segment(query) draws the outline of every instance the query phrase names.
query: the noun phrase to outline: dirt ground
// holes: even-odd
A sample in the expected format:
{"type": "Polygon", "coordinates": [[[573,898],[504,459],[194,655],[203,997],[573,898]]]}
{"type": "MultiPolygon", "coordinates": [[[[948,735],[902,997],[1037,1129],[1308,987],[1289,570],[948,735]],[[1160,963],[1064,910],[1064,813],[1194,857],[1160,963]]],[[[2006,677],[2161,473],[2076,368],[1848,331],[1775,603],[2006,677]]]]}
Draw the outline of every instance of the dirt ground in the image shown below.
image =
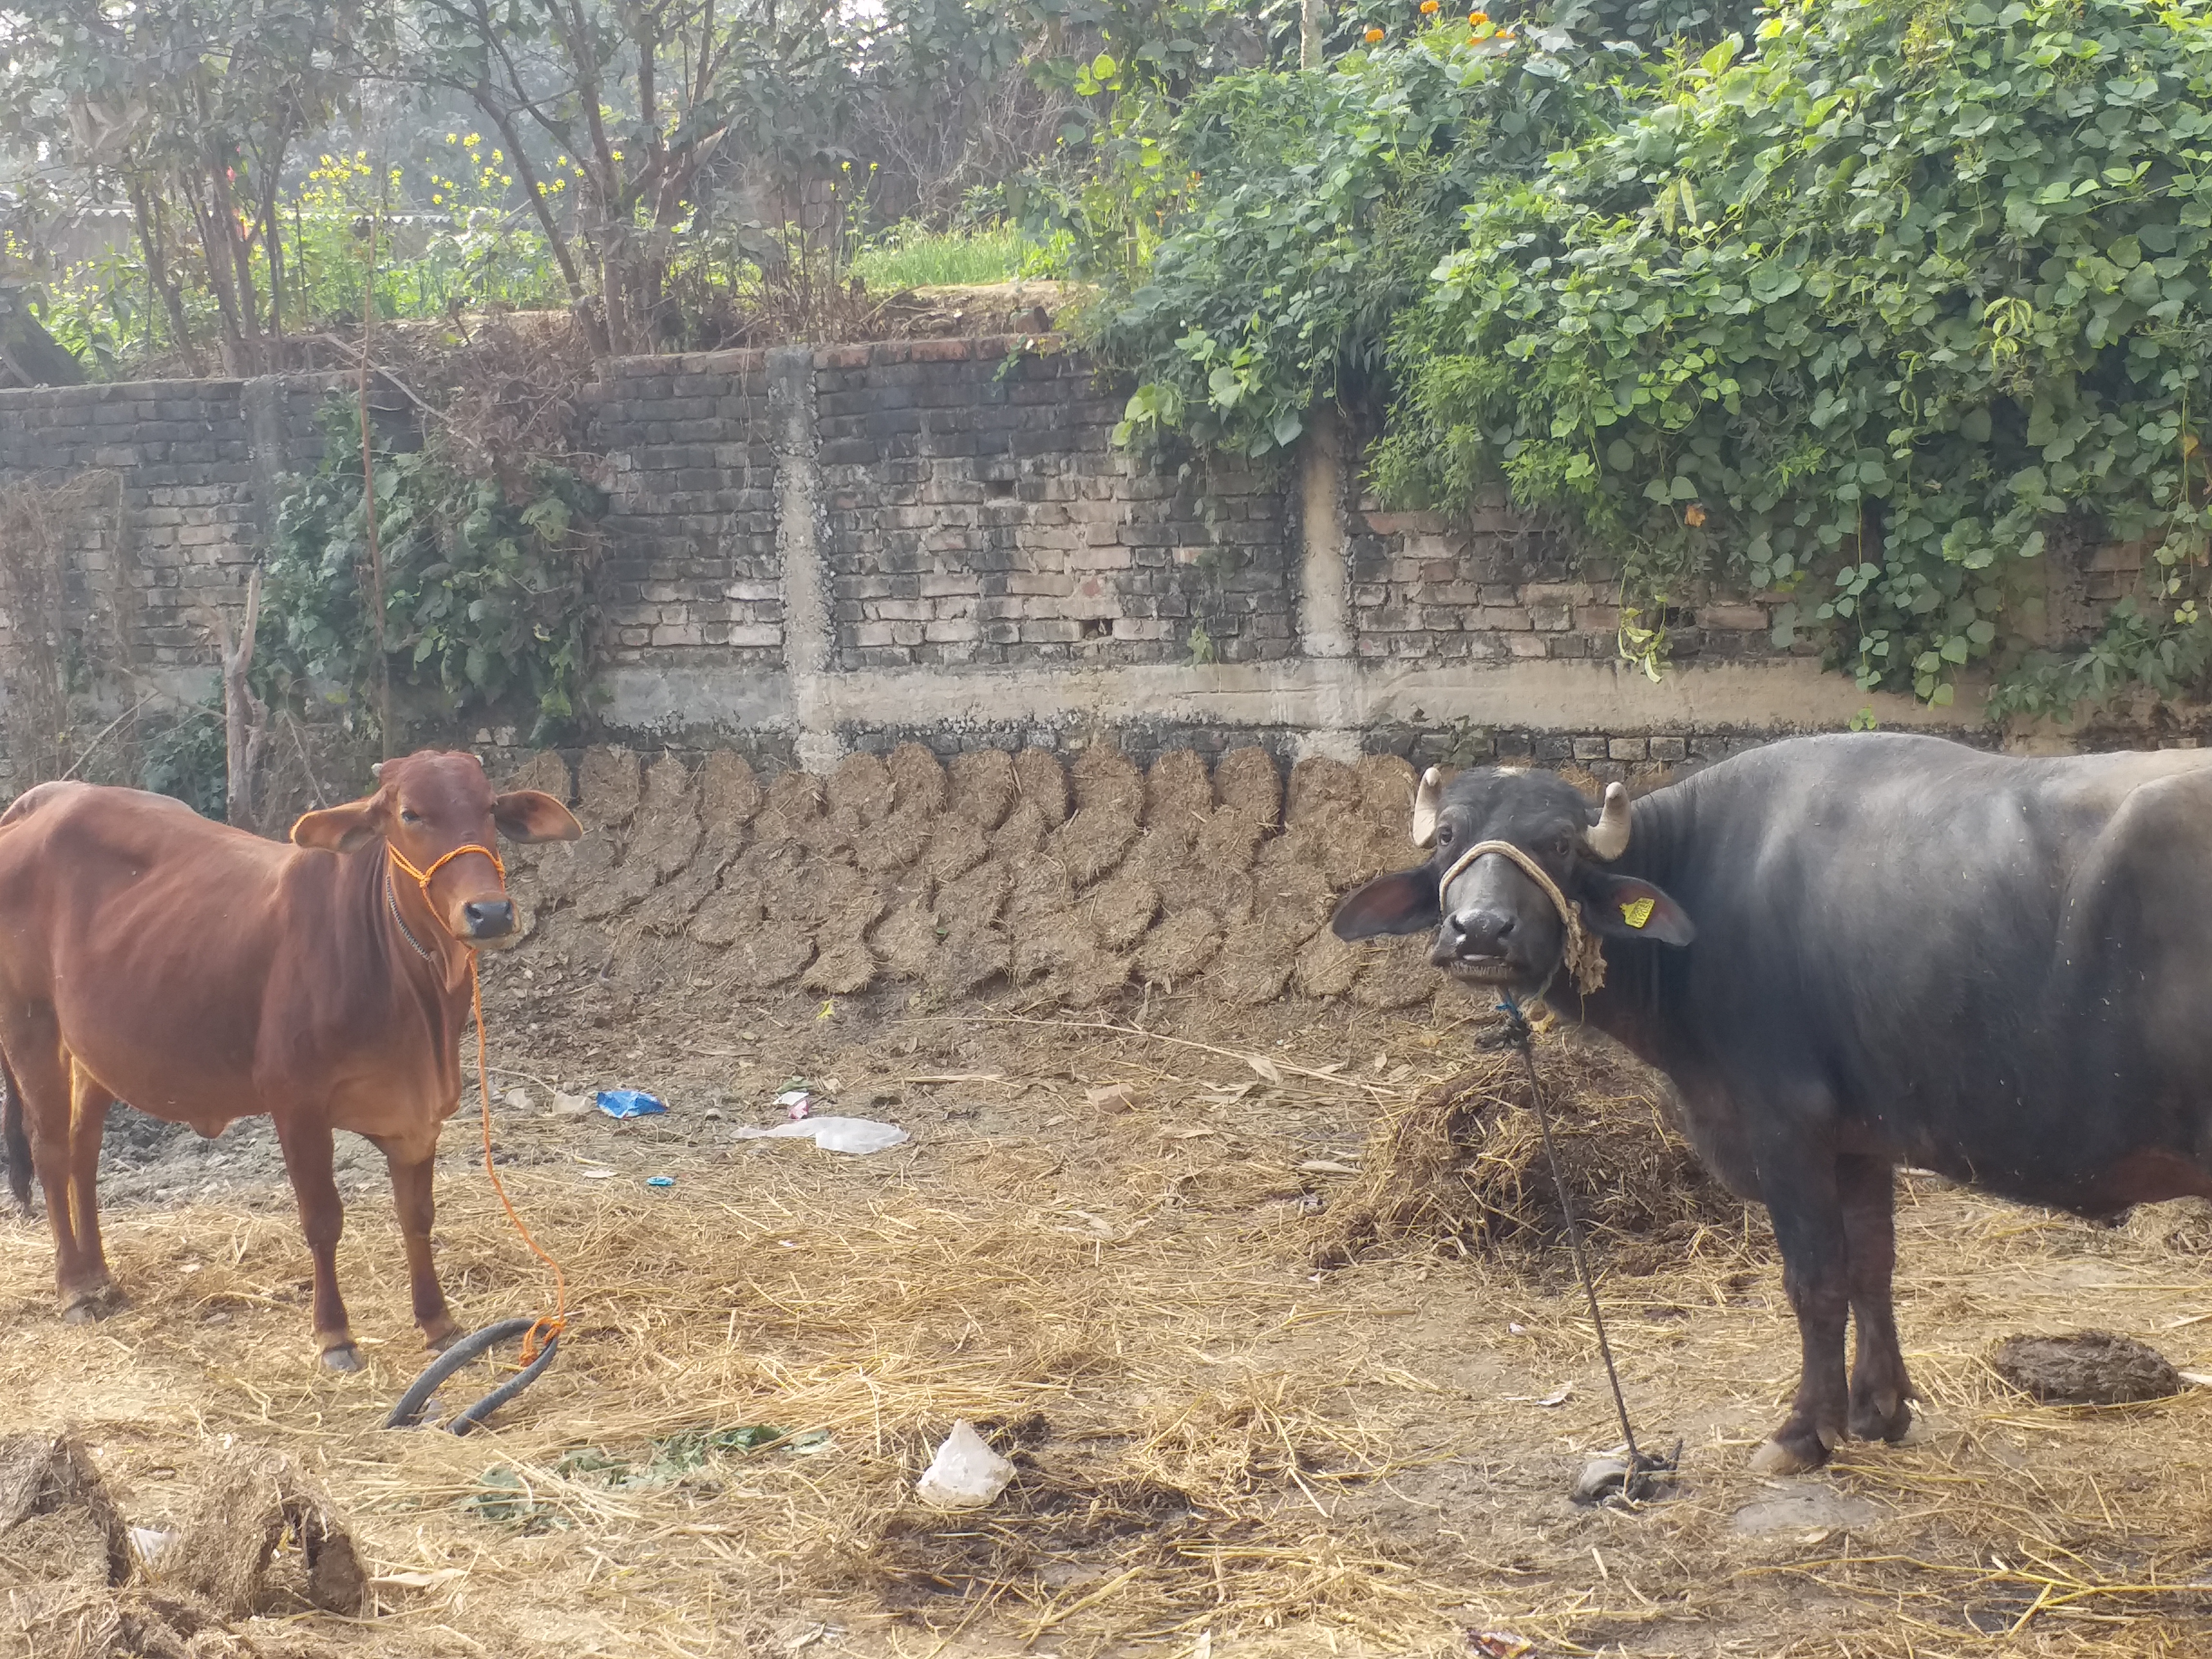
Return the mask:
{"type": "MultiPolygon", "coordinates": [[[[94,1327],[55,1321],[44,1223],[0,1224],[0,1368],[14,1426],[76,1428],[133,1525],[160,1525],[190,1503],[197,1470],[234,1440],[287,1449],[330,1487],[381,1583],[373,1618],[297,1621],[342,1650],[401,1655],[1439,1655],[1484,1650],[1467,1632],[1506,1632],[1548,1654],[2199,1653],[2212,1650],[2205,1559],[2212,1534],[2212,1393],[2107,1410],[2033,1407],[1996,1381],[1984,1355],[2006,1334],[2094,1327],[2137,1335],[2190,1370],[2212,1363],[2199,1261],[2212,1232],[2193,1208],[2158,1206],[2116,1230],[2002,1206],[1916,1176],[1905,1186],[1898,1301],[1924,1417],[1905,1447],[1849,1447],[1826,1473],[1763,1481],[1745,1463],[1794,1381],[1796,1347],[1770,1246],[1752,1220],[1665,1240],[1600,1237],[1603,1297],[1641,1437],[1683,1451],[1680,1485],[1638,1512],[1576,1507],[1566,1487],[1584,1456],[1619,1440],[1583,1308],[1559,1245],[1527,1238],[1490,1253],[1416,1237],[1318,1273],[1312,1255],[1376,1118],[1467,1061],[1474,1011],[1443,1001],[1395,1014],[1301,1001],[1248,1011],[1234,1044],[1165,998],[1136,1033],[1117,1020],[993,1005],[916,1015],[898,994],[763,998],[710,1022],[647,1005],[603,1026],[585,998],[560,1012],[495,960],[490,1015],[501,1166],[518,1204],[568,1271],[576,1328],[550,1375],[477,1437],[380,1431],[377,1421],[424,1359],[407,1321],[398,1243],[374,1160],[349,1164],[352,1220],[340,1262],[368,1369],[341,1378],[313,1365],[301,1243],[263,1125],[205,1144],[118,1113],[106,1186],[111,1253],[133,1305],[94,1327]],[[1016,1457],[1017,1482],[991,1509],[948,1517],[911,1496],[934,1443],[964,1415],[1016,1457]],[[911,1144],[861,1158],[732,1133],[781,1120],[771,1096],[801,1078],[842,1113],[896,1121],[911,1144]],[[559,1115],[553,1095],[621,1084],[663,1095],[672,1112],[633,1124],[559,1115]]],[[[454,1123],[440,1185],[441,1264],[465,1321],[535,1309],[546,1291],[469,1156],[475,1122],[454,1123]]]]}
{"type": "MultiPolygon", "coordinates": [[[[1477,1045],[1484,1011],[1423,964],[1419,940],[1346,948],[1325,932],[1333,895],[1409,859],[1406,764],[1164,754],[1145,772],[1109,750],[936,758],[914,746],[761,780],[738,757],[537,756],[523,779],[577,797],[583,841],[509,860],[530,937],[484,964],[496,1168],[566,1276],[573,1322],[552,1370],[477,1436],[383,1431],[380,1419],[423,1364],[380,1159],[342,1140],[338,1176],[351,1211],[339,1267],[367,1370],[338,1377],[313,1363],[304,1245],[265,1121],[209,1141],[118,1110],[101,1182],[109,1251],[131,1306],[94,1326],[58,1322],[44,1220],[0,1219],[0,1431],[74,1430],[130,1525],[166,1529],[224,1477],[273,1449],[350,1520],[372,1599],[359,1618],[308,1613],[196,1634],[185,1659],[574,1655],[964,1659],[1540,1654],[1936,1656],[2212,1654],[2212,1388],[2118,1408],[2036,1406],[1990,1369],[2004,1337],[2099,1328],[2142,1340],[2188,1373],[2212,1372],[2211,1208],[2151,1206],[2117,1229],[1995,1203],[1920,1176],[1902,1179],[1898,1304],[1923,1415],[1904,1446],[1846,1445],[1827,1471],[1776,1482],[1746,1467],[1795,1385],[1798,1346],[1765,1222],[1716,1192],[1669,1138],[1656,1081],[1559,1034],[1540,1049],[1628,1399],[1646,1445],[1681,1450],[1680,1481],[1639,1510],[1575,1505],[1572,1477],[1620,1437],[1525,1104],[1477,1045]],[[962,1417],[1014,1461],[1013,1484],[987,1509],[948,1516],[920,1503],[914,1482],[962,1417]],[[803,1083],[827,1112],[896,1121],[912,1139],[864,1158],[739,1133],[784,1121],[774,1097],[803,1083]],[[666,1099],[667,1115],[618,1124],[573,1098],[626,1085],[666,1099]],[[1486,1065],[1494,1081],[1450,1105],[1444,1083],[1486,1065]]],[[[459,1315],[470,1325],[550,1307],[548,1276],[513,1232],[482,1168],[472,1094],[441,1156],[438,1259],[459,1315]]],[[[27,1639],[0,1532],[0,1640],[48,1659],[115,1653],[82,1630],[27,1639]]],[[[439,1415],[491,1388],[513,1352],[447,1385],[439,1415]]]]}

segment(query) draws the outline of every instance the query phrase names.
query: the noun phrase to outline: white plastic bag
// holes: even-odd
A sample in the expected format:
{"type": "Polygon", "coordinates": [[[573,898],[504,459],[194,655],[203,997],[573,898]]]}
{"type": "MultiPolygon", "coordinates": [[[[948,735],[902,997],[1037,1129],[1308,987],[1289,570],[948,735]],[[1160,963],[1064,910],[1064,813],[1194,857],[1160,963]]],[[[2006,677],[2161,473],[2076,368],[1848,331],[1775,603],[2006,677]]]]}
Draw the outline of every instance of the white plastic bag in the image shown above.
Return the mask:
{"type": "Polygon", "coordinates": [[[988,1505],[1003,1492],[1015,1473],[1012,1462],[998,1455],[985,1443],[968,1419],[957,1421],[917,1483],[916,1492],[927,1504],[944,1509],[972,1509],[988,1505]]]}
{"type": "Polygon", "coordinates": [[[732,1133],[738,1138],[804,1138],[812,1139],[820,1150],[858,1155],[867,1155],[908,1142],[909,1134],[897,1125],[876,1121],[838,1116],[813,1116],[765,1128],[739,1127],[732,1133]]]}

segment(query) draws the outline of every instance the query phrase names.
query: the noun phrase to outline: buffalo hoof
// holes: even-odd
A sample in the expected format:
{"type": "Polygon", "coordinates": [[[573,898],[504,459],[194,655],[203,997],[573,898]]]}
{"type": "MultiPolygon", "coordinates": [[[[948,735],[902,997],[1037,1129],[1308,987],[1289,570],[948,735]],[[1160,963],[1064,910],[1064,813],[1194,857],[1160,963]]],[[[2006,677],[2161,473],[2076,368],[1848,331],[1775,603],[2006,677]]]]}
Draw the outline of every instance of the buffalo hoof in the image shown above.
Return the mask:
{"type": "Polygon", "coordinates": [[[1880,1401],[1856,1402],[1852,1408],[1849,1426],[1852,1437],[1866,1441],[1901,1442],[1911,1430],[1913,1417],[1910,1405],[1900,1397],[1886,1407],[1880,1401]]]}
{"type": "Polygon", "coordinates": [[[1751,1471],[1762,1476],[1793,1475],[1805,1473],[1821,1466],[1828,1459],[1829,1449],[1816,1435],[1792,1435],[1771,1438],[1762,1443],[1750,1458],[1751,1471]]]}
{"type": "Polygon", "coordinates": [[[320,1357],[322,1365],[327,1370],[340,1373],[353,1373],[362,1370],[362,1362],[354,1344],[348,1340],[325,1349],[320,1357]]]}

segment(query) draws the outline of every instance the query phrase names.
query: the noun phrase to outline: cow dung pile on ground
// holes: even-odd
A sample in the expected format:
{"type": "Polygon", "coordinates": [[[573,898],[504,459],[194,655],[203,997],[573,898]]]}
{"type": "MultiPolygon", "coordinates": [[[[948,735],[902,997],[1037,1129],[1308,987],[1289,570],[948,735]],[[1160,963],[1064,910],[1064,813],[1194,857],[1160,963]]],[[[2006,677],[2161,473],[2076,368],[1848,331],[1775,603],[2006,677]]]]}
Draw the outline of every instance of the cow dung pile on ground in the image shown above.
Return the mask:
{"type": "Polygon", "coordinates": [[[199,1474],[198,1502],[174,1527],[130,1527],[85,1447],[72,1435],[33,1432],[0,1438],[0,1582],[7,1585],[8,1634],[21,1636],[33,1655],[84,1659],[325,1659],[335,1650],[319,1638],[263,1621],[317,1610],[353,1616],[362,1611],[368,1593],[350,1534],[325,1493],[280,1453],[240,1444],[215,1455],[199,1474]]]}

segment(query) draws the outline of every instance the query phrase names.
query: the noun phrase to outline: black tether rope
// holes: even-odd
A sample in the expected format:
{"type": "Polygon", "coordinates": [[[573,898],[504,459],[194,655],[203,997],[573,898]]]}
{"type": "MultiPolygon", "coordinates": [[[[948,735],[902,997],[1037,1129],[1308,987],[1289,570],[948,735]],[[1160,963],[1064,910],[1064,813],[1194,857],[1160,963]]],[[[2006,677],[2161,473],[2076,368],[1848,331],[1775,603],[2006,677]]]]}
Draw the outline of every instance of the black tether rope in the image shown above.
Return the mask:
{"type": "MultiPolygon", "coordinates": [[[[381,1426],[389,1429],[416,1428],[439,1384],[465,1364],[500,1343],[533,1328],[539,1322],[526,1316],[501,1321],[454,1342],[427,1368],[396,1404],[381,1426]]],[[[436,1425],[457,1436],[466,1435],[493,1411],[525,1389],[550,1364],[557,1348],[558,1336],[550,1338],[536,1358],[483,1399],[436,1425]]]]}
{"type": "Polygon", "coordinates": [[[1533,1033],[1522,1009],[1510,994],[1502,994],[1498,1006],[1504,1016],[1503,1030],[1481,1042],[1486,1048],[1511,1048],[1518,1052],[1522,1060],[1544,1150],[1559,1198],[1570,1251],[1588,1304],[1625,1443],[1626,1466],[1621,1480],[1620,1494],[1632,1501],[1651,1496],[1656,1486],[1653,1475],[1674,1470],[1680,1456],[1660,1458],[1638,1449],[1606,1329],[1593,1276],[1588,1265],[1581,1231],[1564,1171],[1558,1158],[1533,1053],[1533,1033]]]}

